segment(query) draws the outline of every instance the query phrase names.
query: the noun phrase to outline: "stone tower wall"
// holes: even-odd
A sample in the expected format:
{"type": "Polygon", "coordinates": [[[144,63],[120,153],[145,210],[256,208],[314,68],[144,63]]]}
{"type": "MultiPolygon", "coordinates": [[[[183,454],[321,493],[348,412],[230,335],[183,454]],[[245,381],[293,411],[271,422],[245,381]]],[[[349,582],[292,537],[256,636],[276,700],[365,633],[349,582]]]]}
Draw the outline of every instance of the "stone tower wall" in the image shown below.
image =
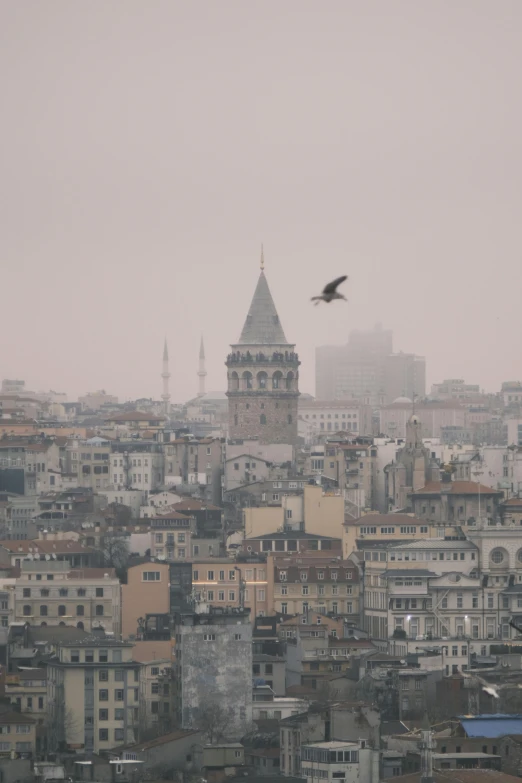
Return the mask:
{"type": "Polygon", "coordinates": [[[227,367],[229,410],[229,438],[234,439],[259,438],[262,443],[297,443],[297,434],[299,361],[297,355],[291,351],[273,352],[270,357],[247,350],[241,345],[242,350],[239,356],[236,352],[228,356],[227,367]]]}

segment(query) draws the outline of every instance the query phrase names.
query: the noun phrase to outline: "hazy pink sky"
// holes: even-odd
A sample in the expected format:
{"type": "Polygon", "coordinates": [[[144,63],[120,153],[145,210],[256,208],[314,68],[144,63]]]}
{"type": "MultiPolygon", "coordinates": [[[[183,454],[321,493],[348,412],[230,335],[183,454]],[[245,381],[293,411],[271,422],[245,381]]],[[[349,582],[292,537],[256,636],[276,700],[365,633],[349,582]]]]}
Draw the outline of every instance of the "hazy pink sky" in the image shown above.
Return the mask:
{"type": "Polygon", "coordinates": [[[163,337],[169,338],[172,397],[178,402],[196,394],[199,334],[205,337],[209,389],[224,389],[227,346],[238,339],[258,275],[260,242],[265,242],[266,273],[288,339],[296,342],[302,359],[301,390],[314,392],[314,349],[317,344],[346,341],[350,329],[371,327],[377,320],[395,330],[395,347],[427,356],[429,382],[460,376],[494,391],[502,380],[522,378],[520,340],[522,193],[521,0],[189,0],[116,0],[92,2],[13,0],[0,5],[1,150],[0,177],[2,324],[0,335],[0,377],[25,377],[30,388],[54,388],[74,395],[103,387],[121,397],[160,396],[163,337]],[[349,273],[348,302],[315,308],[308,301],[330,277],[349,273]]]}

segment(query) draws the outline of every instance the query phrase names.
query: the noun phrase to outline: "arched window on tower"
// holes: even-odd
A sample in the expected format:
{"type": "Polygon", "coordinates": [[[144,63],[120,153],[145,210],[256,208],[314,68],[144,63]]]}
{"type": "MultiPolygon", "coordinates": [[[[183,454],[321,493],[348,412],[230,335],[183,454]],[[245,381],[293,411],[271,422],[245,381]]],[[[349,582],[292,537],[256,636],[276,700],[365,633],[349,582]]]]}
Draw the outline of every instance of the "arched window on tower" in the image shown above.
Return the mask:
{"type": "Polygon", "coordinates": [[[237,426],[238,424],[238,416],[236,413],[234,416],[234,425],[237,426]]]}
{"type": "Polygon", "coordinates": [[[257,382],[258,388],[263,390],[267,388],[267,384],[268,378],[267,373],[263,371],[262,371],[257,374],[257,382]]]}
{"type": "Polygon", "coordinates": [[[288,424],[292,424],[292,416],[290,413],[287,418],[288,422],[288,424]]]}
{"type": "Polygon", "coordinates": [[[286,389],[288,390],[292,390],[293,388],[294,377],[294,373],[290,371],[287,375],[286,380],[286,389]]]}
{"type": "Polygon", "coordinates": [[[252,375],[249,371],[245,371],[242,375],[243,387],[244,390],[248,390],[253,388],[253,380],[252,375]]]}
{"type": "Polygon", "coordinates": [[[229,387],[230,391],[238,391],[239,389],[239,377],[237,372],[233,371],[230,375],[229,387]]]}
{"type": "Polygon", "coordinates": [[[282,381],[283,377],[282,373],[279,370],[275,372],[274,373],[272,377],[272,388],[274,389],[278,389],[282,388],[282,381]]]}
{"type": "Polygon", "coordinates": [[[261,414],[260,417],[260,424],[262,425],[266,425],[267,421],[266,416],[265,414],[261,414]]]}

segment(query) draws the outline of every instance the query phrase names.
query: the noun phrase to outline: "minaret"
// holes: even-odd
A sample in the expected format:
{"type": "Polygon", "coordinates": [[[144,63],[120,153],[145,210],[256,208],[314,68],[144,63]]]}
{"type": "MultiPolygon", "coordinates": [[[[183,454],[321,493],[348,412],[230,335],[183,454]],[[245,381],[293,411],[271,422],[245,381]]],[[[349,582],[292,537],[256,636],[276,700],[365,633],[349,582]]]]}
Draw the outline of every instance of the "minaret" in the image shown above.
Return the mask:
{"type": "Polygon", "coordinates": [[[199,371],[198,369],[199,386],[198,397],[201,397],[205,395],[205,380],[207,373],[205,369],[205,354],[204,350],[203,335],[201,339],[199,355],[199,371]]]}
{"type": "Polygon", "coordinates": [[[163,369],[162,373],[163,383],[163,392],[162,397],[165,415],[168,416],[170,412],[170,404],[169,381],[170,376],[169,367],[169,361],[167,344],[166,337],[165,339],[163,357],[163,369]]]}

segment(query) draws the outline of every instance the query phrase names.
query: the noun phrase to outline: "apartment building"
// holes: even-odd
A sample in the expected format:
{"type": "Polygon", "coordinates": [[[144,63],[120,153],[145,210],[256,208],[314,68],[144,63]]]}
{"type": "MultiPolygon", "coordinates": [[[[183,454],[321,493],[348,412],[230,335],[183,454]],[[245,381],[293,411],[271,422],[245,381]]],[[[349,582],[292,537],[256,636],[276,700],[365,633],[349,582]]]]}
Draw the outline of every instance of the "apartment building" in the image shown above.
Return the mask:
{"type": "MultiPolygon", "coordinates": [[[[427,537],[438,536],[441,526],[435,526],[419,519],[412,514],[385,514],[371,513],[354,520],[346,520],[343,526],[342,551],[345,558],[357,551],[361,551],[361,545],[369,543],[388,545],[398,544],[402,541],[422,540],[427,537]]],[[[369,555],[363,559],[371,560],[373,556],[369,555]]]]}
{"type": "Polygon", "coordinates": [[[273,609],[283,614],[302,614],[310,610],[322,614],[347,615],[355,624],[359,619],[359,575],[357,567],[353,561],[321,557],[317,554],[282,556],[274,555],[268,559],[268,563],[273,569],[273,609]]]}
{"type": "Polygon", "coordinates": [[[270,562],[261,557],[250,556],[236,559],[214,557],[207,559],[193,558],[192,565],[193,569],[192,578],[194,596],[197,603],[218,607],[242,607],[249,610],[252,622],[259,616],[269,615],[273,608],[273,569],[270,562]]]}
{"type": "Polygon", "coordinates": [[[301,399],[298,405],[300,419],[306,424],[306,439],[308,443],[313,443],[322,435],[332,434],[338,432],[347,432],[354,435],[372,435],[372,409],[370,405],[363,404],[358,400],[319,400],[301,399]]]}
{"type": "Polygon", "coordinates": [[[174,674],[176,686],[176,709],[178,724],[185,729],[191,728],[199,722],[203,722],[214,710],[218,710],[222,721],[226,721],[225,741],[238,741],[252,720],[252,627],[248,611],[237,609],[219,609],[211,606],[206,612],[177,615],[175,628],[176,642],[176,660],[174,666],[174,674]]]}
{"type": "Polygon", "coordinates": [[[352,505],[358,510],[375,507],[375,491],[374,484],[377,468],[377,448],[370,442],[332,443],[326,442],[324,456],[324,475],[334,480],[339,488],[344,491],[352,505]]]}
{"type": "Polygon", "coordinates": [[[286,552],[291,553],[310,551],[325,552],[334,557],[341,555],[341,530],[339,537],[289,530],[283,530],[262,535],[248,536],[243,542],[243,551],[248,552],[267,553],[271,552],[278,553],[286,552]]]}
{"type": "Polygon", "coordinates": [[[102,438],[95,437],[83,440],[74,438],[68,441],[66,447],[65,472],[77,475],[76,485],[80,487],[86,487],[96,491],[111,488],[109,464],[111,453],[111,442],[102,438]]]}
{"type": "Polygon", "coordinates": [[[22,754],[26,758],[34,758],[36,750],[36,733],[37,721],[29,715],[20,713],[16,711],[0,712],[0,733],[1,737],[0,746],[0,754],[22,754]]]}
{"type": "Polygon", "coordinates": [[[140,664],[132,660],[132,643],[89,637],[81,642],[73,642],[60,645],[57,659],[51,659],[48,665],[48,709],[51,729],[49,739],[50,751],[56,751],[60,748],[95,753],[134,741],[139,718],[139,684],[140,664]]]}
{"type": "Polygon", "coordinates": [[[44,723],[47,715],[47,672],[45,668],[22,669],[14,673],[7,674],[5,681],[5,696],[9,699],[11,704],[16,706],[17,711],[30,716],[40,725],[44,723]]]}
{"type": "Polygon", "coordinates": [[[90,631],[96,628],[102,628],[108,633],[119,635],[121,631],[121,584],[112,568],[98,568],[71,569],[66,562],[48,561],[40,562],[24,561],[21,576],[17,579],[14,589],[14,622],[48,625],[75,625],[79,629],[90,631]]]}
{"type": "Polygon", "coordinates": [[[219,438],[202,438],[198,439],[191,436],[186,436],[169,442],[163,445],[165,464],[165,483],[175,486],[190,486],[197,485],[204,487],[205,498],[218,506],[221,500],[221,483],[223,443],[219,438]]]}
{"type": "Polygon", "coordinates": [[[127,584],[122,585],[122,634],[124,639],[135,638],[138,630],[138,619],[146,618],[147,614],[168,614],[170,610],[170,592],[169,563],[149,561],[130,567],[127,574],[127,584]]]}
{"type": "Polygon", "coordinates": [[[473,481],[460,481],[433,481],[410,494],[410,500],[412,512],[421,519],[434,522],[446,522],[463,525],[473,525],[478,519],[483,517],[497,521],[500,515],[500,504],[503,498],[503,492],[473,481]]]}
{"type": "Polygon", "coordinates": [[[161,445],[153,441],[144,441],[140,443],[126,441],[113,444],[110,462],[110,480],[111,488],[118,490],[139,490],[147,494],[155,490],[164,483],[164,457],[161,445]]]}
{"type": "Polygon", "coordinates": [[[193,517],[173,511],[158,515],[150,519],[150,549],[151,557],[169,560],[183,560],[190,557],[192,549],[192,537],[196,531],[196,521],[193,517]]]}
{"type": "Polygon", "coordinates": [[[94,549],[72,539],[50,540],[36,539],[38,540],[8,540],[0,541],[0,564],[20,567],[23,560],[32,560],[42,564],[51,560],[68,563],[71,568],[83,568],[97,566],[101,554],[94,549]]]}
{"type": "Polygon", "coordinates": [[[379,783],[380,777],[380,761],[379,750],[371,747],[366,741],[332,741],[307,744],[301,745],[301,776],[306,778],[307,783],[314,783],[318,779],[333,783],[337,783],[341,779],[348,783],[359,783],[362,779],[366,783],[379,783]]]}
{"type": "Polygon", "coordinates": [[[152,729],[160,731],[168,729],[172,718],[170,699],[170,675],[172,671],[170,658],[156,658],[141,663],[140,676],[140,712],[139,716],[140,724],[140,732],[144,733],[152,729]]]}

